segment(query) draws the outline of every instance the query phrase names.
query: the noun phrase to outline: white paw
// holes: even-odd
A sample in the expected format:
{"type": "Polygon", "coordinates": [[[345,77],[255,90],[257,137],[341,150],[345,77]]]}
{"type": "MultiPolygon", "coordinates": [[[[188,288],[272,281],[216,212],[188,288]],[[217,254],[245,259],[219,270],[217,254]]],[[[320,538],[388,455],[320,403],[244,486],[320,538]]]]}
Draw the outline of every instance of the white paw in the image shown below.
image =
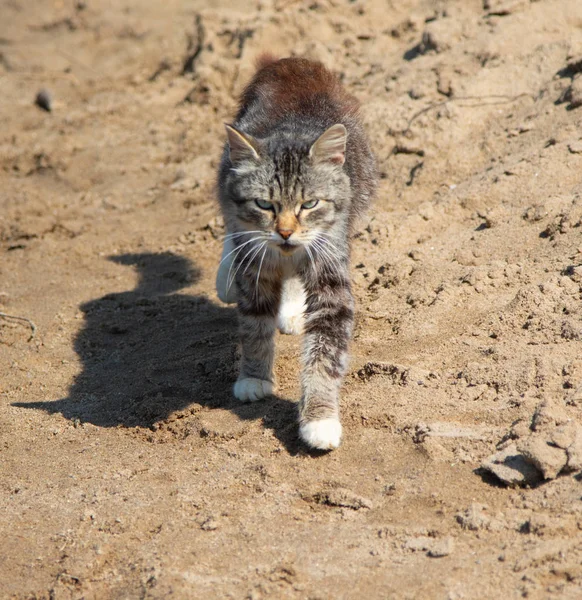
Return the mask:
{"type": "Polygon", "coordinates": [[[234,386],[233,391],[235,397],[242,402],[254,402],[260,400],[273,393],[273,382],[253,378],[244,378],[237,381],[234,386]]]}
{"type": "Polygon", "coordinates": [[[336,419],[330,418],[315,421],[311,421],[301,425],[299,429],[299,433],[301,438],[306,444],[312,448],[322,450],[329,450],[339,447],[342,434],[342,427],[340,421],[336,419]]]}
{"type": "Polygon", "coordinates": [[[281,333],[291,335],[298,335],[303,332],[304,324],[304,318],[303,314],[279,314],[278,317],[277,326],[281,333]]]}

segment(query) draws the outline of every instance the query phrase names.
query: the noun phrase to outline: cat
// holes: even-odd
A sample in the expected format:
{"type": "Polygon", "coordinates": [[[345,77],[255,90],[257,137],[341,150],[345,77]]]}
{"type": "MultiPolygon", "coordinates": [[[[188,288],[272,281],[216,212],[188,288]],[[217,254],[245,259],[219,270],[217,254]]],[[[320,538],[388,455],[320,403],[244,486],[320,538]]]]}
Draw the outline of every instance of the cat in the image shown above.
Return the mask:
{"type": "Polygon", "coordinates": [[[217,292],[221,300],[238,304],[239,330],[242,353],[239,377],[233,388],[234,397],[244,402],[259,400],[273,393],[274,334],[277,327],[284,333],[304,333],[302,395],[299,407],[299,436],[311,449],[330,450],[339,446],[343,432],[339,416],[339,391],[347,366],[349,342],[353,328],[354,306],[349,274],[350,240],[357,217],[365,211],[377,187],[376,163],[358,115],[359,104],[341,85],[338,78],[320,63],[302,58],[277,59],[265,54],[257,62],[257,72],[241,95],[239,110],[232,125],[226,125],[227,138],[218,173],[218,196],[227,232],[217,279],[217,292]]]}

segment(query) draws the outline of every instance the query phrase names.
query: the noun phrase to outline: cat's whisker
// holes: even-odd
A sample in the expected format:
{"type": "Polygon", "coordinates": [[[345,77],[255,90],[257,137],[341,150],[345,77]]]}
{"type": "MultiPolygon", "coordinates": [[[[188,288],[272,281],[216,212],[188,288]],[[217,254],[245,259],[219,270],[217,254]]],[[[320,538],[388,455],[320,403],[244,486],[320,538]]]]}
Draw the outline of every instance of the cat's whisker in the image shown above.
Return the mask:
{"type": "MultiPolygon", "coordinates": [[[[228,271],[227,276],[227,283],[229,281],[232,269],[235,263],[237,258],[241,253],[244,249],[245,244],[237,248],[238,250],[235,255],[231,260],[228,271]]],[[[231,285],[231,284],[228,284],[227,289],[227,294],[230,289],[231,285]]],[[[251,246],[251,252],[255,246],[251,246]]],[[[219,264],[222,264],[222,260],[221,263],[219,264]]]]}
{"type": "Polygon", "coordinates": [[[248,255],[252,253],[256,248],[256,246],[251,246],[251,249],[243,256],[236,269],[234,273],[232,273],[232,269],[236,260],[239,255],[237,254],[233,259],[228,270],[228,273],[226,277],[227,286],[226,288],[227,294],[230,289],[238,271],[244,263],[248,255]]]}
{"type": "Polygon", "coordinates": [[[341,264],[328,248],[326,248],[320,239],[314,239],[313,244],[319,251],[319,255],[325,264],[329,267],[332,272],[339,276],[341,272],[342,268],[341,264]]]}
{"type": "Polygon", "coordinates": [[[312,248],[318,261],[325,267],[329,269],[330,271],[334,272],[336,269],[335,265],[331,264],[329,259],[321,246],[316,240],[312,240],[312,248]]]}
{"type": "MultiPolygon", "coordinates": [[[[257,274],[256,282],[255,287],[255,294],[258,300],[259,283],[260,279],[260,275],[264,259],[266,254],[268,250],[268,247],[265,247],[262,255],[257,274]]],[[[266,246],[266,243],[262,244],[266,246]]]]}
{"type": "Polygon", "coordinates": [[[330,238],[334,238],[335,236],[330,233],[326,231],[319,231],[315,234],[318,236],[325,236],[330,238]]]}
{"type": "Polygon", "coordinates": [[[341,254],[341,252],[333,242],[332,239],[335,239],[332,235],[326,232],[317,232],[319,233],[315,235],[321,239],[319,240],[332,247],[339,254],[341,254]],[[326,236],[323,238],[319,237],[320,236],[326,236]]]}
{"type": "Polygon", "coordinates": [[[245,255],[241,260],[235,271],[229,279],[227,279],[228,284],[227,287],[227,291],[228,291],[236,279],[236,275],[245,262],[247,258],[251,253],[255,252],[255,254],[251,257],[243,274],[244,274],[254,259],[256,255],[264,245],[266,242],[261,243],[256,246],[252,246],[251,248],[245,255]]]}
{"type": "Polygon", "coordinates": [[[235,252],[238,250],[238,251],[242,250],[243,247],[250,243],[254,241],[260,240],[262,238],[259,236],[255,236],[255,237],[239,246],[236,247],[220,260],[219,266],[230,256],[235,252]]]}
{"type": "Polygon", "coordinates": [[[223,240],[231,239],[237,237],[238,237],[249,234],[264,233],[263,231],[259,230],[253,230],[249,231],[237,232],[234,233],[226,234],[220,238],[223,240]]]}
{"type": "Polygon", "coordinates": [[[305,245],[305,249],[309,257],[310,261],[310,265],[315,275],[316,272],[313,254],[312,253],[309,247],[309,245],[305,245]]]}
{"type": "Polygon", "coordinates": [[[318,254],[318,260],[321,261],[322,265],[327,268],[327,269],[331,274],[338,275],[338,269],[336,265],[331,262],[329,258],[320,251],[318,254]]]}
{"type": "Polygon", "coordinates": [[[346,259],[345,254],[328,238],[319,237],[322,235],[329,235],[322,232],[319,233],[321,234],[317,234],[316,237],[321,245],[325,247],[328,251],[336,260],[340,265],[340,269],[345,268],[345,266],[342,259],[346,259]]]}
{"type": "MultiPolygon", "coordinates": [[[[229,266],[229,269],[227,275],[227,283],[230,278],[230,275],[234,264],[237,258],[240,254],[242,252],[243,248],[239,248],[239,250],[233,258],[229,266]]],[[[228,285],[227,290],[227,294],[230,288],[230,285],[228,285]]]]}
{"type": "Polygon", "coordinates": [[[244,275],[260,251],[267,243],[268,242],[263,242],[263,244],[258,245],[256,251],[250,259],[242,274],[243,275],[244,275]]]}
{"type": "Polygon", "coordinates": [[[341,270],[346,266],[342,264],[343,253],[337,248],[334,243],[327,239],[316,236],[317,241],[334,260],[340,270],[341,270]],[[332,248],[336,253],[335,255],[331,250],[332,248]],[[329,245],[331,248],[330,250],[329,245]]]}
{"type": "Polygon", "coordinates": [[[328,250],[323,247],[320,247],[320,259],[324,261],[327,265],[331,273],[335,275],[339,278],[341,278],[342,270],[341,266],[328,250]]]}

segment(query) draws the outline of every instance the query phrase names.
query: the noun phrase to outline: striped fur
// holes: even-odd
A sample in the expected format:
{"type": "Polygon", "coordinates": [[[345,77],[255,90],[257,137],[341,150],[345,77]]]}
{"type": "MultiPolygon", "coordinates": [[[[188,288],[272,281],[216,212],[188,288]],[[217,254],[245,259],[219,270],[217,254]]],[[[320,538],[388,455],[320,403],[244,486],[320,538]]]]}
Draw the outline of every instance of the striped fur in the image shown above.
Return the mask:
{"type": "Polygon", "coordinates": [[[261,60],[259,70],[241,97],[241,108],[232,126],[226,127],[228,136],[219,171],[219,198],[228,232],[217,284],[220,299],[237,301],[242,355],[240,374],[233,393],[243,401],[256,401],[273,391],[274,336],[277,325],[285,333],[304,332],[302,396],[299,408],[299,432],[304,441],[313,448],[326,449],[336,448],[342,435],[339,419],[339,391],[348,360],[348,347],[353,325],[354,307],[349,278],[350,238],[356,217],[365,210],[376,189],[376,165],[357,115],[358,103],[343,90],[336,77],[319,64],[302,59],[277,60],[267,56],[261,60]]]}

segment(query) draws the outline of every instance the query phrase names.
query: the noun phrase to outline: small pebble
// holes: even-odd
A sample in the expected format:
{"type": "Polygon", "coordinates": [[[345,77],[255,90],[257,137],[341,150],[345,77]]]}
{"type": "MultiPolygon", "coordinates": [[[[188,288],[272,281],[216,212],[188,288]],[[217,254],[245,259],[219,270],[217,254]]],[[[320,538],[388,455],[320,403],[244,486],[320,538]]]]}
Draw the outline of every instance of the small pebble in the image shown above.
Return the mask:
{"type": "Polygon", "coordinates": [[[40,108],[50,113],[52,109],[52,99],[51,95],[49,91],[43,88],[43,89],[39,90],[36,96],[35,100],[35,104],[40,108]]]}

